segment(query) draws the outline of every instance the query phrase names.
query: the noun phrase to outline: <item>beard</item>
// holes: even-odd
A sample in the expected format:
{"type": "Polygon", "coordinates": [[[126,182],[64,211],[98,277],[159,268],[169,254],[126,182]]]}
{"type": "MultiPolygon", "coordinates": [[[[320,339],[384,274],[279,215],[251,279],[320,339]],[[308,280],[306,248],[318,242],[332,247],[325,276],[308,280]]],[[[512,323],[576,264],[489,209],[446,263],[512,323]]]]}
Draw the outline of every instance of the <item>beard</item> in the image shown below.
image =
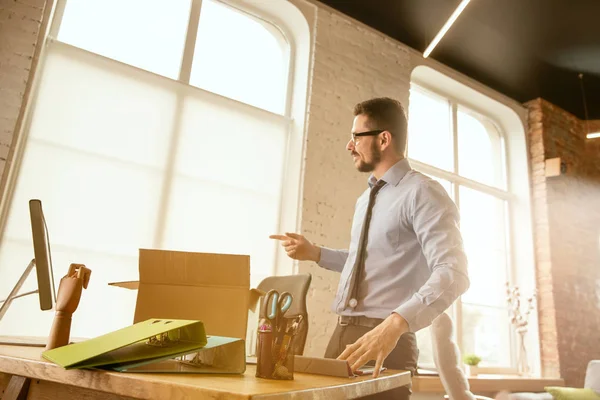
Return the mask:
{"type": "MultiPolygon", "coordinates": [[[[381,160],[381,151],[377,145],[376,141],[373,141],[371,146],[370,153],[370,162],[363,159],[359,158],[357,168],[358,172],[372,172],[381,160]]],[[[352,154],[360,157],[357,152],[352,154]]]]}

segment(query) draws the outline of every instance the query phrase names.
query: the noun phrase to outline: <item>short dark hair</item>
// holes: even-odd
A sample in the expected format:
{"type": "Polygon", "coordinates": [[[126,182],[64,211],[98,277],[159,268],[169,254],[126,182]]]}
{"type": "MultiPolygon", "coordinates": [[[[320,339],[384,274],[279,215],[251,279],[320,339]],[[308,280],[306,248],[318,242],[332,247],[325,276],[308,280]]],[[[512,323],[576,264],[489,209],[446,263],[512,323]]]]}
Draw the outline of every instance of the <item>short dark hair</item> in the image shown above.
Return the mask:
{"type": "Polygon", "coordinates": [[[395,148],[399,155],[405,156],[407,145],[407,118],[403,107],[401,103],[394,99],[386,97],[380,97],[367,100],[355,105],[353,112],[354,116],[365,115],[368,119],[367,123],[370,129],[381,129],[389,131],[392,136],[395,143],[395,148]]]}

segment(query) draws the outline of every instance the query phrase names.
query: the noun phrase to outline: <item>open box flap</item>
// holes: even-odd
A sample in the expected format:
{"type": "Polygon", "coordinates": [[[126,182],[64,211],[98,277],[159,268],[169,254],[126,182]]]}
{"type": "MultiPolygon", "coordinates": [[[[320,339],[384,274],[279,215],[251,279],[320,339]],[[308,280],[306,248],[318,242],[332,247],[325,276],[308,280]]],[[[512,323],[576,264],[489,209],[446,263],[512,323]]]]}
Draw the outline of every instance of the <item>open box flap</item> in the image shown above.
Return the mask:
{"type": "Polygon", "coordinates": [[[132,290],[137,290],[139,287],[139,281],[124,281],[120,282],[111,282],[107,284],[110,286],[120,287],[132,290]]]}

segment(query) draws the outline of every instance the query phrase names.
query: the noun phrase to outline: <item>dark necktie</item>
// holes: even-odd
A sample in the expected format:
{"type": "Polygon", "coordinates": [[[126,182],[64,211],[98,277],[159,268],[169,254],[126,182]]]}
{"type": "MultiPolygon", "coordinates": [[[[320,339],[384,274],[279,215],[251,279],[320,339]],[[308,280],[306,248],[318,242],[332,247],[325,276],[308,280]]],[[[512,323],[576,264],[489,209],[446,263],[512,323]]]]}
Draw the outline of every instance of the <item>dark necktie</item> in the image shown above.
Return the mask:
{"type": "Polygon", "coordinates": [[[368,234],[370,222],[372,214],[372,210],[375,202],[375,198],[378,192],[386,183],[384,180],[379,180],[371,190],[368,204],[357,250],[356,257],[350,284],[350,290],[348,298],[349,299],[347,304],[352,308],[356,307],[357,304],[358,288],[362,278],[366,255],[366,247],[368,239],[368,234]]]}

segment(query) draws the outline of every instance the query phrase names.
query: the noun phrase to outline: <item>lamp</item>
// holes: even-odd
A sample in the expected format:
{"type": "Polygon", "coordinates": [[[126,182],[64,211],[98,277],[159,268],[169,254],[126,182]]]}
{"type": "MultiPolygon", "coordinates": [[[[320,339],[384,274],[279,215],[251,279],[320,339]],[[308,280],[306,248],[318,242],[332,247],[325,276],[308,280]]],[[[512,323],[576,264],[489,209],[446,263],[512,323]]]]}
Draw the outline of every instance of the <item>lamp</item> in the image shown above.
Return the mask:
{"type": "Polygon", "coordinates": [[[438,33],[433,40],[426,49],[423,55],[424,58],[427,58],[429,55],[456,20],[471,0],[462,0],[462,1],[446,22],[438,33]]]}

